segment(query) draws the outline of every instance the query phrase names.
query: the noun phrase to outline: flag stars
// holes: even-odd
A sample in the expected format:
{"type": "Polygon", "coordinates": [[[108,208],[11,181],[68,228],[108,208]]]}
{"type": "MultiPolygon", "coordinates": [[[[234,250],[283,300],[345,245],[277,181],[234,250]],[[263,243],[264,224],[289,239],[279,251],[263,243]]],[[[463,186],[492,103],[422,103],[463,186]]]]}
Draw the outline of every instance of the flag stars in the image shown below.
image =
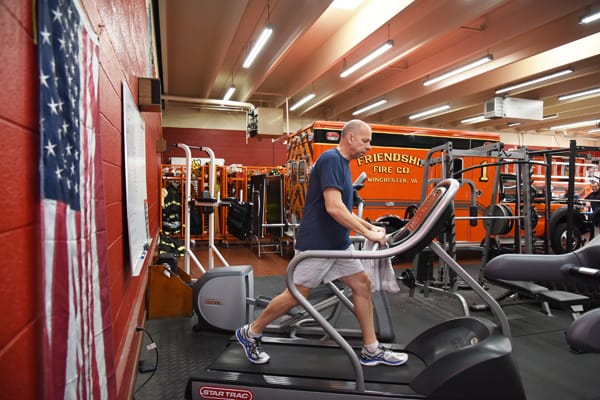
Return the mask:
{"type": "Polygon", "coordinates": [[[43,71],[40,71],[40,79],[41,85],[42,85],[47,88],[49,87],[48,84],[48,78],[51,76],[43,74],[43,71]]]}
{"type": "Polygon", "coordinates": [[[58,181],[62,180],[62,175],[63,169],[58,167],[57,167],[55,171],[55,175],[58,181]]]}
{"type": "Polygon", "coordinates": [[[57,115],[58,115],[58,111],[59,103],[56,103],[53,98],[50,103],[48,105],[50,108],[52,114],[57,115]]]}
{"type": "Polygon", "coordinates": [[[53,21],[58,21],[60,23],[63,16],[62,12],[60,10],[56,9],[51,11],[54,16],[53,19],[53,21]]]}
{"type": "Polygon", "coordinates": [[[56,146],[56,144],[54,144],[49,140],[48,139],[48,144],[45,146],[44,147],[47,151],[47,155],[50,156],[56,156],[56,154],[54,150],[56,146]]]}
{"type": "Polygon", "coordinates": [[[40,32],[40,34],[42,37],[42,43],[46,43],[50,45],[51,43],[50,36],[51,38],[51,33],[49,32],[48,31],[46,27],[44,27],[44,30],[40,32]]]}

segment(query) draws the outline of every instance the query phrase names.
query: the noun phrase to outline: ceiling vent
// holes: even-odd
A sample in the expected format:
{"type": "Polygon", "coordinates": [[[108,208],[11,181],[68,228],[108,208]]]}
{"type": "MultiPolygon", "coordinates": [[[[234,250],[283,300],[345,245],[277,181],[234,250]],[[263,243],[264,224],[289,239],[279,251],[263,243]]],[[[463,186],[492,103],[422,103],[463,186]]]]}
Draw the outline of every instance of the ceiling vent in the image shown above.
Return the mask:
{"type": "Polygon", "coordinates": [[[509,97],[495,97],[484,102],[484,117],[487,119],[493,119],[506,118],[528,120],[543,120],[543,101],[539,100],[522,99],[509,97]]]}

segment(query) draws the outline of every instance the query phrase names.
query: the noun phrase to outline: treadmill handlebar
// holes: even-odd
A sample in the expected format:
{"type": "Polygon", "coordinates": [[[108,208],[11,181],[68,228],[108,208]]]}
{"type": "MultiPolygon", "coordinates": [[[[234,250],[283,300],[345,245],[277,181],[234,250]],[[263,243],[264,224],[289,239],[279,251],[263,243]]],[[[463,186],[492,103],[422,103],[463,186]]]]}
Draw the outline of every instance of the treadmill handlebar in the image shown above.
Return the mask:
{"type": "Polygon", "coordinates": [[[379,259],[392,257],[414,247],[418,243],[426,239],[431,230],[435,228],[437,222],[444,214],[447,208],[452,203],[460,185],[456,179],[445,179],[437,184],[424,201],[422,205],[411,219],[411,223],[404,226],[399,230],[405,231],[401,238],[391,247],[381,250],[374,246],[375,250],[311,250],[303,251],[293,257],[288,266],[286,276],[286,283],[289,291],[298,302],[346,353],[350,360],[355,374],[356,390],[360,392],[365,392],[364,372],[357,355],[352,347],[328,321],[321,315],[307,299],[303,297],[294,284],[293,275],[297,265],[304,259],[309,258],[379,259]]]}

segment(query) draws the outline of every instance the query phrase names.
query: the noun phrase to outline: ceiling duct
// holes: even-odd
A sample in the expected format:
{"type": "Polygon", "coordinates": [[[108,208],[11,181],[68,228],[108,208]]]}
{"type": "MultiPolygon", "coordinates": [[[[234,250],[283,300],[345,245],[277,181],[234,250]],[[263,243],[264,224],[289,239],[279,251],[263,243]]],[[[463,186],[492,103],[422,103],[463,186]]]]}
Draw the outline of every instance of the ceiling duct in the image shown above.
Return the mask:
{"type": "Polygon", "coordinates": [[[204,99],[176,96],[164,95],[161,97],[163,101],[169,101],[181,103],[194,104],[206,109],[229,111],[239,111],[247,113],[255,109],[254,105],[250,103],[227,100],[209,99],[204,99]]]}

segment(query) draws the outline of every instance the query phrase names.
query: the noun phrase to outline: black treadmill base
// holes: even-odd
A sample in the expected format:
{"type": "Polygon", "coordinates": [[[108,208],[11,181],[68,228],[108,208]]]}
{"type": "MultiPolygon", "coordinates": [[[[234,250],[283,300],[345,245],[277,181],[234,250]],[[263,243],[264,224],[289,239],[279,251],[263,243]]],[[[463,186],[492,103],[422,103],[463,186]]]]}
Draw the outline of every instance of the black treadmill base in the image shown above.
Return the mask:
{"type": "MultiPolygon", "coordinates": [[[[296,378],[306,378],[317,377],[321,379],[326,379],[346,381],[354,381],[355,376],[347,355],[338,347],[320,347],[318,351],[314,351],[314,347],[299,344],[291,345],[272,343],[263,343],[263,348],[272,357],[268,363],[261,365],[252,364],[247,359],[241,346],[233,342],[228,344],[227,350],[208,367],[212,371],[234,371],[251,375],[263,375],[280,376],[296,378]]],[[[409,354],[409,360],[406,364],[396,367],[381,365],[363,368],[365,381],[375,383],[408,385],[425,367],[425,363],[414,354],[409,354]]]]}

